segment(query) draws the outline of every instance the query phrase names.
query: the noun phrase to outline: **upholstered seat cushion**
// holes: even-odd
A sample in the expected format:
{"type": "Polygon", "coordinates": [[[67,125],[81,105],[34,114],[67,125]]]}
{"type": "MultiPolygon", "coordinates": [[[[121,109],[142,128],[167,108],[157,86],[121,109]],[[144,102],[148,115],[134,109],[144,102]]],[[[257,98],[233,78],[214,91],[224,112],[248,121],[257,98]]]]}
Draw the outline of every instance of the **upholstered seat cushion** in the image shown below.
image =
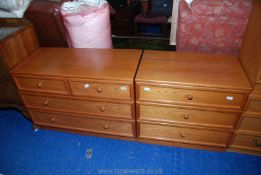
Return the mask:
{"type": "Polygon", "coordinates": [[[252,6],[252,0],[194,0],[189,8],[188,4],[184,0],[180,0],[179,11],[177,31],[177,51],[199,52],[232,55],[238,55],[240,47],[244,34],[247,23],[251,12],[252,6]]]}
{"type": "Polygon", "coordinates": [[[149,15],[138,14],[135,18],[135,23],[153,24],[162,24],[167,23],[167,17],[163,15],[151,15],[147,16],[149,15]]]}

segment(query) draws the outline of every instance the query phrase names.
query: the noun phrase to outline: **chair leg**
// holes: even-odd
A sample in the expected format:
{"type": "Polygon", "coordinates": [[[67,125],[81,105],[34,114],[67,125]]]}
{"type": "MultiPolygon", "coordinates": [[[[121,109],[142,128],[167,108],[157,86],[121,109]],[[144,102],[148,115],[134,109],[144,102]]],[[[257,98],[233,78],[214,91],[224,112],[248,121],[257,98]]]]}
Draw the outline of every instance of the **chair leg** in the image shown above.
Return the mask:
{"type": "Polygon", "coordinates": [[[135,32],[134,30],[136,37],[138,34],[138,23],[136,21],[134,24],[135,32]]]}
{"type": "Polygon", "coordinates": [[[163,36],[166,37],[167,37],[167,32],[168,34],[167,29],[167,23],[163,23],[163,36]]]}

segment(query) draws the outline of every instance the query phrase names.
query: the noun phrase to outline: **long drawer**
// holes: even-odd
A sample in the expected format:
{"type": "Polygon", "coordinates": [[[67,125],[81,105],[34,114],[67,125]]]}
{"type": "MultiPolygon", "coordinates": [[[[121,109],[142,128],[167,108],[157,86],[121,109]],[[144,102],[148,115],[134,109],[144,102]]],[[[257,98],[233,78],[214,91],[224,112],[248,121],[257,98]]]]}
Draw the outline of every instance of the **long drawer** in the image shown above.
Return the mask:
{"type": "Polygon", "coordinates": [[[124,99],[128,100],[132,99],[131,89],[130,85],[129,85],[122,83],[123,84],[116,83],[118,84],[114,83],[115,84],[109,83],[99,82],[91,80],[70,80],[70,85],[72,92],[73,95],[76,96],[83,96],[92,97],[105,98],[124,99]]]}
{"type": "Polygon", "coordinates": [[[254,136],[248,135],[246,135],[236,134],[236,136],[232,145],[231,146],[231,147],[240,149],[244,149],[256,151],[261,151],[261,137],[254,136]]]}
{"type": "Polygon", "coordinates": [[[238,128],[238,132],[243,133],[241,132],[246,133],[251,133],[256,135],[260,135],[261,137],[261,118],[249,117],[244,116],[240,124],[240,127],[238,128]]]}
{"type": "Polygon", "coordinates": [[[64,114],[59,114],[51,113],[36,111],[30,111],[31,114],[33,118],[35,124],[41,125],[44,126],[56,127],[60,128],[76,130],[98,133],[106,134],[124,136],[132,137],[134,136],[133,125],[135,125],[131,122],[112,121],[94,118],[82,117],[77,117],[64,114]]]}
{"type": "Polygon", "coordinates": [[[144,104],[138,105],[137,106],[137,112],[139,120],[149,120],[159,122],[164,122],[180,124],[192,125],[196,125],[208,127],[213,127],[229,129],[233,129],[235,126],[237,122],[240,115],[240,113],[238,112],[220,112],[205,110],[196,110],[188,108],[180,108],[173,106],[168,105],[162,106],[149,105],[142,103],[144,104]]]}
{"type": "Polygon", "coordinates": [[[68,86],[67,85],[65,81],[65,80],[57,78],[55,79],[48,79],[41,77],[28,77],[19,76],[15,77],[15,80],[20,91],[21,90],[28,91],[43,92],[61,94],[65,94],[63,95],[69,94],[68,86]]]}
{"type": "Polygon", "coordinates": [[[159,102],[165,102],[169,103],[184,104],[188,105],[209,107],[222,108],[232,108],[236,109],[243,110],[245,103],[247,99],[247,94],[233,93],[218,92],[210,91],[206,91],[187,89],[183,89],[167,87],[147,86],[141,85],[138,89],[139,93],[138,100],[152,101],[159,102]]]}
{"type": "Polygon", "coordinates": [[[165,125],[161,125],[149,123],[140,123],[138,124],[139,130],[138,128],[140,138],[151,139],[169,141],[179,142],[193,144],[206,145],[211,146],[222,147],[226,147],[227,143],[231,136],[231,133],[227,132],[219,131],[205,130],[199,129],[195,129],[179,127],[169,126],[165,125]]]}
{"type": "Polygon", "coordinates": [[[47,97],[31,95],[22,95],[22,97],[27,107],[31,108],[44,109],[58,111],[62,112],[83,113],[91,115],[95,115],[108,116],[115,117],[119,118],[132,119],[132,108],[133,104],[127,103],[115,103],[107,102],[101,101],[103,100],[98,101],[94,99],[75,99],[69,98],[47,97]]]}

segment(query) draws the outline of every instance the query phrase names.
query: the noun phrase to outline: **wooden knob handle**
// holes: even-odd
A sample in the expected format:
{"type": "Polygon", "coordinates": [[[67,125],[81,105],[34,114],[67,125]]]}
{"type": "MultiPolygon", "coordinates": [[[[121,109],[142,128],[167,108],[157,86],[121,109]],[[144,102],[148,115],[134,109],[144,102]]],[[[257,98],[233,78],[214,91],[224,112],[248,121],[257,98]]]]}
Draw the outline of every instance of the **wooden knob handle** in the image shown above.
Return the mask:
{"type": "Polygon", "coordinates": [[[42,88],[43,82],[39,82],[37,85],[38,88],[42,88]]]}
{"type": "Polygon", "coordinates": [[[180,136],[181,138],[185,138],[186,137],[184,133],[180,133],[180,136]]]}
{"type": "Polygon", "coordinates": [[[108,129],[109,128],[109,124],[106,122],[104,126],[104,129],[108,129]]]}
{"type": "Polygon", "coordinates": [[[261,143],[258,143],[258,139],[256,138],[252,140],[254,141],[253,142],[255,146],[260,147],[261,145],[261,143]]]}
{"type": "Polygon", "coordinates": [[[103,106],[101,106],[100,109],[101,112],[104,112],[105,111],[105,107],[103,106]]]}
{"type": "Polygon", "coordinates": [[[48,106],[49,102],[48,100],[45,100],[43,103],[44,106],[48,106]]]}
{"type": "Polygon", "coordinates": [[[193,96],[191,95],[187,95],[187,100],[193,100],[193,96]]]}
{"type": "Polygon", "coordinates": [[[184,119],[187,119],[185,120],[189,119],[190,115],[186,113],[184,116],[184,119]]]}
{"type": "Polygon", "coordinates": [[[53,117],[52,119],[51,117],[51,121],[53,124],[56,120],[57,119],[53,117]]]}
{"type": "Polygon", "coordinates": [[[102,89],[101,88],[97,88],[97,92],[100,93],[102,92],[102,89]]]}

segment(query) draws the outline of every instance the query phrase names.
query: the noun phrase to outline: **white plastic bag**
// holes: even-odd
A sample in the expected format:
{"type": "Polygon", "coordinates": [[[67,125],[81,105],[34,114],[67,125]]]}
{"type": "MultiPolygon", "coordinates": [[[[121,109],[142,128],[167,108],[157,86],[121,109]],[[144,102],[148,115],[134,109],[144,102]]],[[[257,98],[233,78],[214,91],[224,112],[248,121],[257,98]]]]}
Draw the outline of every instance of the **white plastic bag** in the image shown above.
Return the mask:
{"type": "Polygon", "coordinates": [[[0,17],[3,18],[16,18],[16,15],[14,13],[6,11],[0,9],[0,17]]]}
{"type": "Polygon", "coordinates": [[[24,14],[24,13],[30,4],[30,2],[33,0],[0,0],[0,8],[3,9],[0,14],[0,17],[4,17],[3,18],[7,17],[22,18],[24,14]]]}
{"type": "Polygon", "coordinates": [[[24,0],[0,0],[0,8],[8,11],[15,10],[17,10],[23,7],[24,3],[24,0]]]}

